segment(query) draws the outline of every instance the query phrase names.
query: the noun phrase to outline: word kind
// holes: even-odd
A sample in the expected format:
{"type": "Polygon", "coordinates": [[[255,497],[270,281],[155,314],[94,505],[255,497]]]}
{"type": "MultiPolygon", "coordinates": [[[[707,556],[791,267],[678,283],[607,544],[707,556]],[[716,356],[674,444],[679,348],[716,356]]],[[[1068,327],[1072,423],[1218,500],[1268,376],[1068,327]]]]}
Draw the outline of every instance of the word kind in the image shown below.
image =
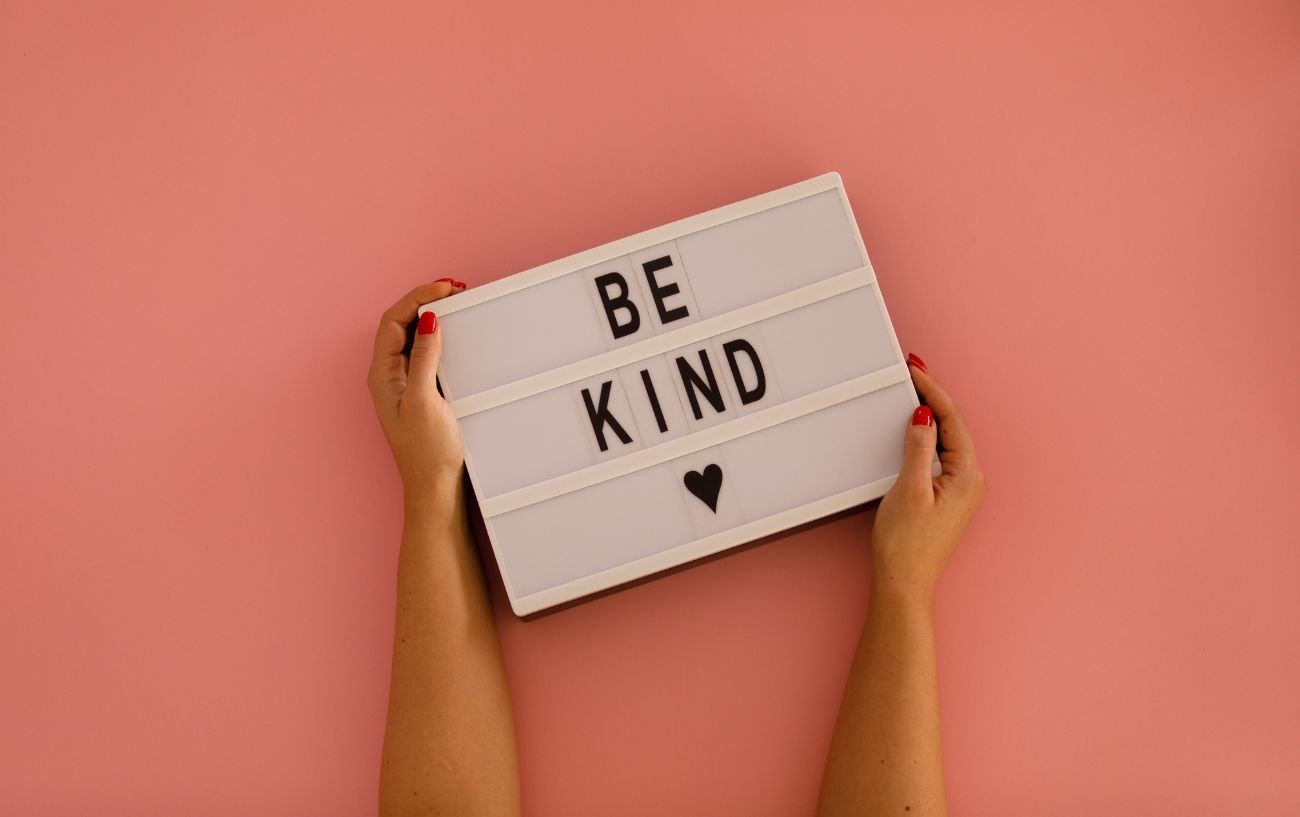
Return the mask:
{"type": "MultiPolygon", "coordinates": [[[[735,337],[712,344],[708,343],[629,366],[579,390],[596,446],[601,453],[633,444],[638,426],[645,446],[687,429],[678,427],[703,425],[711,416],[724,415],[737,403],[736,409],[760,402],[767,393],[767,379],[759,353],[750,339],[735,337]],[[629,413],[622,414],[614,407],[630,404],[629,413]],[[612,399],[622,387],[622,399],[612,399]],[[645,418],[639,425],[634,418],[645,418]]],[[[591,279],[611,337],[616,342],[642,333],[647,299],[654,309],[648,320],[659,329],[696,319],[688,281],[680,263],[670,253],[651,257],[638,263],[644,300],[637,300],[638,281],[629,281],[626,268],[596,273],[591,279]]]]}

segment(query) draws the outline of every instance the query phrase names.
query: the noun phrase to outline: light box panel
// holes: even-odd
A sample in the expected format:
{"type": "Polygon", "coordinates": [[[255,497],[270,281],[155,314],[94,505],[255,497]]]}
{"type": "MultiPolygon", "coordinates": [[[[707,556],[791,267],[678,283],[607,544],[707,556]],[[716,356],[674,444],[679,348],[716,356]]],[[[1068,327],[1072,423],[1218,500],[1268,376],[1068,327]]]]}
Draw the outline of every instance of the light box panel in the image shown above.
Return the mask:
{"type": "Polygon", "coordinates": [[[467,466],[515,614],[527,615],[826,515],[883,495],[901,467],[903,430],[918,401],[839,176],[831,173],[611,243],[465,292],[435,304],[444,336],[439,381],[461,426],[467,466]]]}

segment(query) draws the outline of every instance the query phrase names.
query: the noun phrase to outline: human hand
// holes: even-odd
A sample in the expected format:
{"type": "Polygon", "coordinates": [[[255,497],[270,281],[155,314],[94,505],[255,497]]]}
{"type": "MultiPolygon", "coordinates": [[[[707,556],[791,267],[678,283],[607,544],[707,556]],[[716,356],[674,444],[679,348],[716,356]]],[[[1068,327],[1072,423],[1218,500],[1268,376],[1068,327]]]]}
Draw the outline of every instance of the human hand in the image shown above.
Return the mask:
{"type": "Polygon", "coordinates": [[[986,493],[986,480],[976,460],[973,444],[963,418],[950,397],[927,371],[925,363],[916,355],[909,355],[908,362],[913,381],[924,404],[916,410],[905,433],[903,466],[897,481],[879,505],[873,529],[873,581],[876,586],[894,588],[930,596],[940,573],[986,493]],[[944,444],[939,456],[943,474],[932,477],[932,463],[938,439],[944,444]]]}
{"type": "Polygon", "coordinates": [[[458,484],[463,463],[463,453],[459,431],[449,405],[436,388],[436,371],[442,348],[442,334],[438,329],[436,316],[430,311],[421,316],[409,357],[403,354],[408,326],[416,317],[419,306],[464,290],[465,284],[445,278],[411,291],[383,314],[376,335],[368,383],[378,417],[397,464],[408,500],[432,496],[440,484],[458,484]]]}

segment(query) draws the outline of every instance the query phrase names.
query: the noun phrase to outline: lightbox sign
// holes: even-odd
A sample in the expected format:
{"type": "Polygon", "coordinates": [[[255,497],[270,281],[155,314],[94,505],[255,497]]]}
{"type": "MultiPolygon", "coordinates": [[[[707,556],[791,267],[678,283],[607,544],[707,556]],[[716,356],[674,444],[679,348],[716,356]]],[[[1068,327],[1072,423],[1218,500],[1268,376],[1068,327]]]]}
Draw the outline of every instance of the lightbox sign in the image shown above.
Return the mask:
{"type": "Polygon", "coordinates": [[[461,426],[466,462],[513,610],[522,616],[800,524],[883,495],[902,468],[902,431],[918,402],[839,176],[833,173],[635,235],[465,292],[436,304],[444,340],[438,379],[461,426]]]}

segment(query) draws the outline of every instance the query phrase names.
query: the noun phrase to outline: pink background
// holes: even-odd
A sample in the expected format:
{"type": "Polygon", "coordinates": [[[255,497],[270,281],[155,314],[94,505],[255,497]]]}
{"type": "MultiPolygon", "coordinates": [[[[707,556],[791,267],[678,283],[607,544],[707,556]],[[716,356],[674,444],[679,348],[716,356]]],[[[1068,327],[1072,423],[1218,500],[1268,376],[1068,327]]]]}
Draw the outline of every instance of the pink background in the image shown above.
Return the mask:
{"type": "MultiPolygon", "coordinates": [[[[941,584],[938,614],[945,756],[954,815],[1293,815],[1300,812],[1300,525],[1297,521],[1300,321],[1300,7],[1295,2],[990,4],[982,11],[771,3],[636,5],[213,2],[85,4],[0,1],[0,402],[0,813],[19,815],[358,815],[373,811],[388,677],[399,489],[363,384],[377,314],[412,285],[447,274],[478,284],[649,227],[833,169],[843,174],[905,349],[920,353],[966,407],[991,484],[991,495],[941,584]]],[[[808,814],[866,597],[871,511],[859,511],[539,621],[519,623],[496,598],[516,708],[528,815],[808,814]]]]}

